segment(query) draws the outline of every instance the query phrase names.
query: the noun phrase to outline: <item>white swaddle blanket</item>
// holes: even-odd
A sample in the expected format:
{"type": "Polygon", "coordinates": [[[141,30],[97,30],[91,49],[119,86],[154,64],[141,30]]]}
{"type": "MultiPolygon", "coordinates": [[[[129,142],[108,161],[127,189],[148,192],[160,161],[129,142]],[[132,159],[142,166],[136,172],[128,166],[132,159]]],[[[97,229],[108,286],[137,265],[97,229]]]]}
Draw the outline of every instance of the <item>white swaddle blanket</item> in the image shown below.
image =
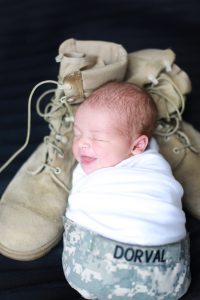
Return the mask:
{"type": "Polygon", "coordinates": [[[73,177],[73,187],[68,200],[68,207],[66,212],[66,216],[80,225],[104,236],[118,241],[133,244],[152,246],[176,242],[184,238],[186,234],[185,225],[185,215],[182,209],[181,199],[183,194],[183,190],[181,186],[174,178],[168,164],[160,154],[156,150],[150,149],[143,153],[129,158],[115,166],[98,170],[86,176],[79,164],[75,169],[73,177]]]}

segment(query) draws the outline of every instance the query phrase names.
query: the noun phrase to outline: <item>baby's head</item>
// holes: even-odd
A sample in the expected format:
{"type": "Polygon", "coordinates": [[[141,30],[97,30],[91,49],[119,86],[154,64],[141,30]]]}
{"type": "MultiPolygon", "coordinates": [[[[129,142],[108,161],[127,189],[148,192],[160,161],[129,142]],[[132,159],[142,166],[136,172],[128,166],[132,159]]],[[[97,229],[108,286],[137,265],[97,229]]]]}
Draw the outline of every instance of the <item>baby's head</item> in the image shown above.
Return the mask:
{"type": "Polygon", "coordinates": [[[80,106],[76,112],[74,126],[74,131],[73,152],[75,157],[81,165],[86,174],[88,174],[98,169],[113,166],[133,155],[141,153],[146,149],[149,140],[155,128],[157,116],[157,110],[153,101],[147,92],[136,86],[125,82],[111,82],[99,88],[90,95],[80,106]]]}

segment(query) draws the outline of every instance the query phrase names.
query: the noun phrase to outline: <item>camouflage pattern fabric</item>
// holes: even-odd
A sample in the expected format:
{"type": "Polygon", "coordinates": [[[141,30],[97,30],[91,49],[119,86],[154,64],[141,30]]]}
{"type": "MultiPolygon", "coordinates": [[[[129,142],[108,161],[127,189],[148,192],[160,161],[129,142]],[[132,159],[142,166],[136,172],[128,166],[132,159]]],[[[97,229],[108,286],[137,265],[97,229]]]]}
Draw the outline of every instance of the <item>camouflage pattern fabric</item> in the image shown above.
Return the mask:
{"type": "Polygon", "coordinates": [[[179,299],[188,289],[190,282],[190,273],[189,238],[188,236],[183,240],[177,243],[160,246],[149,247],[125,244],[108,239],[97,234],[80,226],[68,219],[64,217],[64,224],[65,230],[64,234],[63,267],[66,278],[70,285],[75,289],[86,299],[98,299],[107,300],[105,299],[120,300],[132,299],[141,300],[172,300],[179,299]]]}

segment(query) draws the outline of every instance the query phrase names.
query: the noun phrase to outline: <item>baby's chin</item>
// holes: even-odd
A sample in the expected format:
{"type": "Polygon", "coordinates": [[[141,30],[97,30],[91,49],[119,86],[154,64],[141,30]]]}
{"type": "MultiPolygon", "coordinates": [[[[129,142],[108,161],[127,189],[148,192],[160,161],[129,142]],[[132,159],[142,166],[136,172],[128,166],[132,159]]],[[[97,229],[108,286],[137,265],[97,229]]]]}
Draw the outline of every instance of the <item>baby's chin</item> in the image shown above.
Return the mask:
{"type": "Polygon", "coordinates": [[[81,166],[85,174],[88,175],[100,169],[101,168],[88,166],[82,165],[81,166]]]}

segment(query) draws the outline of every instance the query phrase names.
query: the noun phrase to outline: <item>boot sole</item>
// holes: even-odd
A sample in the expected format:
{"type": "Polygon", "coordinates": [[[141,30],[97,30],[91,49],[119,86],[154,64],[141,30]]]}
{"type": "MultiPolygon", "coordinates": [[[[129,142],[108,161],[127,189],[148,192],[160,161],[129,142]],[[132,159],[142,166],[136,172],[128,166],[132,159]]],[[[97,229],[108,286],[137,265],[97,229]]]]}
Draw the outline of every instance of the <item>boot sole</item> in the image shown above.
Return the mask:
{"type": "Polygon", "coordinates": [[[0,254],[1,254],[6,257],[16,260],[23,261],[29,261],[37,259],[42,257],[46,254],[55,246],[56,246],[61,239],[62,238],[62,234],[58,236],[57,236],[55,240],[51,241],[51,242],[46,244],[39,248],[34,250],[35,251],[24,251],[24,252],[12,250],[6,247],[0,243],[0,254]]]}

